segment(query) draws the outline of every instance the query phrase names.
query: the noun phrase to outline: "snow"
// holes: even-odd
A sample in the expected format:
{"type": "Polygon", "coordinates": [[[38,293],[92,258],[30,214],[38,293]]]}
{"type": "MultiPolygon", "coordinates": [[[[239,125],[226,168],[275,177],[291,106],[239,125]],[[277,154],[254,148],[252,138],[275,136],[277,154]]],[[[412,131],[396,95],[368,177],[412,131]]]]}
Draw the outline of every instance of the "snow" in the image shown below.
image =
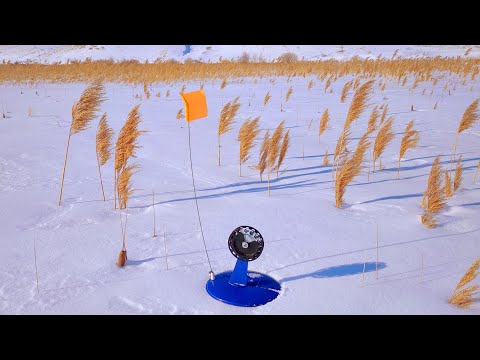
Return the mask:
{"type": "Polygon", "coordinates": [[[267,61],[272,61],[288,51],[297,55],[299,59],[311,60],[346,59],[356,56],[374,59],[381,55],[390,59],[398,48],[398,55],[403,57],[436,56],[464,56],[467,49],[472,48],[467,57],[480,57],[480,45],[346,45],[342,46],[322,45],[191,45],[190,51],[186,53],[186,45],[30,45],[0,45],[0,62],[9,62],[64,63],[75,60],[85,61],[88,57],[92,60],[113,60],[118,61],[135,59],[141,62],[172,59],[183,62],[188,59],[204,61],[217,62],[221,59],[237,59],[245,52],[249,54],[253,60],[260,59],[267,61]]]}
{"type": "MultiPolygon", "coordinates": [[[[412,77],[404,87],[389,81],[383,94],[376,81],[370,107],[352,127],[353,147],[365,129],[373,105],[387,103],[394,119],[395,138],[382,156],[383,170],[367,176],[367,169],[348,187],[343,209],[334,208],[331,167],[321,165],[326,147],[332,154],[353,94],[343,104],[339,102],[342,86],[350,77],[343,78],[332,84],[333,93],[324,92],[324,82],[314,79],[313,89],[307,90],[309,78],[277,78],[274,86],[266,79],[245,79],[243,84],[231,81],[220,91],[220,81],[207,81],[204,88],[208,97],[209,117],[191,123],[193,162],[206,241],[215,274],[233,269],[236,261],[227,248],[228,234],[239,225],[251,225],[261,232],[266,242],[262,256],[249,264],[249,268],[272,276],[282,283],[282,292],[275,301],[257,308],[238,308],[212,299],[205,290],[209,269],[199,229],[192,188],[188,152],[188,132],[185,121],[174,119],[183,102],[178,94],[183,83],[171,85],[154,84],[149,91],[154,94],[161,90],[161,97],[134,99],[135,94],[143,95],[143,86],[106,84],[108,100],[102,105],[116,136],[132,107],[141,101],[142,128],[151,131],[140,136],[137,160],[142,168],[132,179],[137,191],[129,202],[126,244],[129,260],[123,269],[114,265],[121,246],[120,214],[113,207],[113,160],[101,169],[108,201],[102,201],[95,152],[96,119],[89,129],[72,137],[61,206],[57,205],[72,105],[87,84],[40,84],[33,87],[1,84],[0,94],[6,117],[0,119],[0,314],[424,314],[480,314],[478,301],[467,311],[448,304],[448,300],[459,279],[479,254],[480,179],[472,185],[474,171],[480,158],[480,123],[460,135],[457,152],[463,154],[464,176],[462,189],[447,201],[448,207],[438,215],[439,227],[429,230],[420,223],[421,202],[433,158],[440,153],[443,168],[447,168],[457,125],[466,107],[480,95],[478,81],[439,80],[430,98],[431,83],[422,83],[411,93],[412,77]],[[266,182],[261,183],[257,172],[247,167],[258,159],[258,145],[254,148],[252,159],[242,169],[242,178],[238,176],[238,144],[235,138],[242,120],[259,114],[263,129],[272,129],[283,119],[291,132],[291,146],[280,178],[272,177],[272,195],[268,196],[266,182]],[[223,104],[239,95],[241,105],[234,129],[222,137],[222,167],[217,166],[217,120],[223,104]],[[397,180],[397,158],[401,134],[411,118],[422,136],[418,148],[408,151],[402,163],[401,178],[397,180]],[[318,123],[325,106],[330,110],[331,124],[318,143],[318,123]],[[153,238],[152,188],[155,192],[157,237],[153,238]],[[375,272],[377,224],[379,231],[379,279],[375,272]],[[294,91],[280,113],[280,102],[290,85],[294,91]],[[446,81],[458,86],[450,95],[442,89],[446,81]],[[36,247],[39,287],[37,294],[34,256],[34,241],[36,247]],[[263,98],[268,90],[273,97],[264,109],[263,98]],[[364,284],[362,278],[364,255],[367,263],[364,284]],[[169,257],[165,259],[164,233],[169,257]],[[164,98],[168,88],[172,96],[164,98]],[[302,142],[306,153],[302,159],[302,142]]],[[[186,83],[186,92],[199,89],[199,82],[186,83]]],[[[193,55],[199,50],[192,46],[193,55]]]]}

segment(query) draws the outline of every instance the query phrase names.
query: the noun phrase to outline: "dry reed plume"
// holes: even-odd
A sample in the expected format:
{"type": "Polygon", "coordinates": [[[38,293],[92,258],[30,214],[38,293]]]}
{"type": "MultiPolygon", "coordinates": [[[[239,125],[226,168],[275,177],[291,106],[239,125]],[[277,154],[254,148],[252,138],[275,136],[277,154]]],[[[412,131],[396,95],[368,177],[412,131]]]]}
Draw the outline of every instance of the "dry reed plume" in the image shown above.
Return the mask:
{"type": "Polygon", "coordinates": [[[220,89],[221,89],[225,88],[227,84],[227,80],[226,79],[222,79],[224,80],[222,81],[220,89]]]}
{"type": "Polygon", "coordinates": [[[101,118],[99,122],[96,134],[96,152],[98,168],[101,185],[103,198],[105,202],[106,200],[104,190],[102,177],[101,172],[101,167],[107,162],[111,155],[111,150],[110,150],[112,142],[113,130],[108,125],[106,113],[104,113],[101,118]]]}
{"type": "Polygon", "coordinates": [[[365,133],[360,140],[355,151],[351,157],[347,159],[341,168],[337,171],[335,181],[335,205],[337,208],[341,208],[343,201],[343,197],[345,193],[347,185],[360,173],[363,160],[365,153],[370,145],[370,143],[367,138],[369,133],[365,133]]]}
{"type": "Polygon", "coordinates": [[[372,93],[372,87],[374,83],[374,80],[369,80],[356,90],[346,118],[345,126],[350,126],[353,121],[357,120],[366,108],[368,106],[368,102],[371,97],[372,93]]]}
{"type": "Polygon", "coordinates": [[[220,154],[221,156],[220,147],[221,149],[220,141],[220,137],[229,131],[233,128],[234,119],[239,109],[241,103],[238,103],[239,97],[238,95],[234,100],[229,102],[222,108],[219,120],[218,131],[218,165],[219,167],[221,164],[220,154]]]}
{"type": "Polygon", "coordinates": [[[375,131],[377,127],[376,122],[379,116],[378,108],[378,104],[377,106],[375,106],[370,116],[368,123],[367,132],[370,133],[374,132],[375,131]]]}
{"type": "Polygon", "coordinates": [[[150,84],[162,82],[167,83],[178,81],[186,81],[210,79],[242,78],[247,77],[315,76],[320,79],[329,78],[331,83],[335,77],[351,75],[358,77],[367,77],[380,76],[386,79],[405,78],[410,75],[438,73],[442,72],[454,74],[461,77],[469,76],[474,80],[480,64],[480,59],[476,58],[455,57],[421,57],[414,59],[397,58],[390,60],[384,58],[374,59],[365,59],[355,58],[340,61],[332,59],[317,61],[269,62],[264,61],[245,63],[226,60],[217,63],[177,62],[170,60],[147,64],[132,60],[117,62],[111,60],[89,61],[80,62],[76,61],[65,64],[0,64],[0,82],[26,82],[30,83],[49,82],[89,82],[101,80],[106,82],[135,84],[144,83],[150,84]]]}
{"type": "Polygon", "coordinates": [[[287,103],[290,97],[293,92],[293,87],[291,86],[288,90],[286,94],[286,101],[287,103]]]}
{"type": "Polygon", "coordinates": [[[332,82],[332,78],[333,76],[334,75],[330,76],[327,80],[325,87],[325,93],[326,93],[332,82]]]}
{"type": "Polygon", "coordinates": [[[374,143],[372,161],[373,159],[373,171],[375,171],[375,165],[376,161],[382,154],[388,144],[393,140],[394,136],[392,129],[393,117],[390,117],[380,129],[377,135],[374,143]]]}
{"type": "Polygon", "coordinates": [[[118,178],[118,182],[117,187],[118,187],[119,209],[126,209],[129,197],[134,193],[134,189],[132,189],[131,180],[133,173],[138,172],[139,166],[138,164],[134,164],[123,167],[120,173],[118,178]]]}
{"type": "Polygon", "coordinates": [[[424,194],[424,198],[423,203],[424,203],[425,211],[421,216],[421,220],[423,224],[430,228],[436,226],[436,221],[432,214],[437,212],[443,209],[445,205],[445,194],[444,189],[442,186],[442,171],[440,163],[440,156],[437,156],[434,161],[431,168],[428,181],[427,188],[424,194]]]}
{"type": "Polygon", "coordinates": [[[269,141],[268,150],[267,164],[268,176],[268,192],[270,196],[270,174],[273,169],[274,171],[275,164],[276,164],[280,149],[280,141],[283,136],[284,126],[285,120],[283,120],[277,127],[273,133],[269,141]]]}
{"type": "Polygon", "coordinates": [[[477,285],[466,287],[465,286],[474,280],[478,275],[478,271],[480,267],[480,258],[474,262],[460,280],[455,289],[448,303],[464,308],[469,308],[473,301],[474,296],[477,294],[477,291],[480,287],[477,285]]]}
{"type": "Polygon", "coordinates": [[[269,93],[268,91],[266,95],[265,96],[264,101],[264,105],[265,107],[271,98],[270,94],[269,93]]]}
{"type": "Polygon", "coordinates": [[[347,81],[349,82],[346,82],[342,89],[341,96],[341,100],[340,98],[341,103],[344,103],[345,101],[349,91],[353,84],[353,82],[351,81],[347,81]]]}
{"type": "Polygon", "coordinates": [[[260,132],[259,125],[260,117],[250,120],[250,118],[244,121],[240,128],[237,140],[240,142],[239,168],[239,176],[241,176],[241,165],[247,161],[248,161],[250,157],[249,153],[253,146],[254,146],[254,142],[260,132]]]}
{"type": "Polygon", "coordinates": [[[470,104],[465,111],[463,115],[456,133],[455,141],[453,147],[453,155],[451,163],[455,160],[455,157],[458,137],[460,133],[468,129],[473,126],[476,121],[480,118],[480,114],[478,111],[478,107],[480,99],[477,99],[470,104]]]}
{"type": "Polygon", "coordinates": [[[170,95],[170,90],[167,90],[166,95],[167,99],[170,95]]]}
{"type": "Polygon", "coordinates": [[[105,100],[105,91],[104,87],[100,82],[96,82],[85,89],[78,101],[73,104],[72,109],[72,120],[67,141],[66,152],[64,163],[58,206],[60,206],[62,197],[65,172],[71,135],[76,134],[86,129],[96,115],[100,108],[101,103],[105,100]]]}
{"type": "Polygon", "coordinates": [[[348,111],[343,130],[337,142],[333,160],[337,162],[337,170],[338,168],[338,162],[339,156],[345,153],[350,137],[350,127],[353,121],[357,120],[366,108],[368,106],[367,101],[371,98],[372,87],[374,83],[374,80],[370,80],[365,83],[357,89],[355,93],[348,111]]]}
{"type": "Polygon", "coordinates": [[[180,92],[181,94],[185,92],[186,86],[184,83],[182,87],[180,90],[180,92]]]}
{"type": "Polygon", "coordinates": [[[448,199],[449,198],[453,196],[452,182],[451,181],[450,175],[448,170],[445,170],[445,195],[448,199]]]}
{"type": "Polygon", "coordinates": [[[477,168],[474,175],[473,182],[474,183],[475,183],[477,175],[480,169],[480,162],[479,160],[477,167],[477,168]]]}
{"type": "Polygon", "coordinates": [[[405,129],[404,136],[402,137],[398,162],[398,166],[397,179],[400,175],[400,161],[404,156],[407,150],[412,149],[416,147],[420,139],[418,131],[413,129],[414,124],[414,120],[411,120],[408,124],[405,129]]]}
{"type": "Polygon", "coordinates": [[[379,123],[379,126],[381,126],[384,122],[385,121],[388,109],[388,105],[386,104],[383,109],[382,115],[379,123]]]}
{"type": "Polygon", "coordinates": [[[319,144],[321,135],[325,132],[328,126],[328,122],[330,118],[329,116],[328,109],[329,108],[325,109],[320,120],[319,129],[319,144]]]}
{"type": "Polygon", "coordinates": [[[176,119],[180,119],[184,118],[183,112],[183,108],[182,108],[177,112],[176,117],[176,119]]]}
{"type": "Polygon", "coordinates": [[[313,86],[313,80],[310,80],[308,84],[308,90],[312,90],[311,89],[313,86]]]}
{"type": "Polygon", "coordinates": [[[269,147],[270,138],[270,134],[269,130],[267,130],[264,136],[260,150],[259,163],[251,167],[259,171],[261,181],[263,181],[262,175],[265,170],[267,166],[268,151],[269,147]]]}
{"type": "Polygon", "coordinates": [[[290,128],[285,134],[283,139],[278,158],[278,160],[277,164],[275,168],[277,173],[277,179],[278,177],[278,173],[281,166],[285,158],[287,152],[290,146],[290,135],[289,137],[290,128]]]}
{"type": "Polygon", "coordinates": [[[453,186],[455,192],[459,189],[462,181],[463,167],[461,163],[461,160],[462,156],[461,154],[457,162],[455,170],[453,186]]]}
{"type": "Polygon", "coordinates": [[[138,130],[138,125],[142,122],[139,111],[140,103],[130,110],[124,125],[120,131],[117,139],[115,148],[114,171],[115,180],[114,181],[114,205],[116,209],[116,201],[118,193],[117,186],[120,174],[126,166],[127,162],[130,157],[136,157],[135,150],[140,147],[137,142],[139,134],[146,132],[145,130],[138,130]]]}
{"type": "Polygon", "coordinates": [[[324,155],[323,162],[322,164],[325,166],[328,166],[329,165],[328,152],[328,148],[327,148],[324,155]]]}

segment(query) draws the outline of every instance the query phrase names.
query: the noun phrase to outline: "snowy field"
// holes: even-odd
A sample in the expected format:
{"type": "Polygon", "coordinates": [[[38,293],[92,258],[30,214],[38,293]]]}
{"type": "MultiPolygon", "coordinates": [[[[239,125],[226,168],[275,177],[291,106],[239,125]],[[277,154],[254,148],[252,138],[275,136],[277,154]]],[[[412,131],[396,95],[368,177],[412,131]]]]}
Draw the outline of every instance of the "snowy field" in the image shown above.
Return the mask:
{"type": "Polygon", "coordinates": [[[274,60],[286,52],[291,52],[306,60],[348,59],[354,56],[373,59],[381,56],[389,59],[398,50],[397,55],[407,58],[426,56],[430,57],[441,56],[465,56],[465,52],[470,49],[466,57],[480,57],[480,45],[339,45],[335,46],[329,45],[191,45],[189,52],[185,45],[41,45],[0,45],[0,61],[45,63],[46,64],[58,62],[63,63],[75,60],[83,61],[89,58],[93,60],[113,60],[117,61],[134,59],[141,62],[172,59],[183,62],[188,59],[195,60],[217,62],[221,59],[237,59],[245,52],[249,54],[252,59],[270,61],[274,60]]]}
{"type": "MultiPolygon", "coordinates": [[[[117,136],[131,108],[140,102],[143,122],[139,128],[150,131],[139,137],[138,163],[142,170],[133,176],[133,185],[138,190],[129,201],[126,243],[129,259],[123,269],[114,265],[121,246],[120,214],[113,207],[113,160],[101,169],[108,201],[102,201],[95,151],[95,132],[98,118],[88,130],[72,136],[61,207],[57,205],[72,106],[87,84],[0,85],[0,95],[6,118],[0,118],[0,314],[398,314],[480,314],[478,301],[467,311],[448,304],[448,300],[459,279],[480,253],[480,179],[473,185],[473,175],[480,158],[480,123],[460,135],[457,152],[463,154],[464,177],[461,190],[447,200],[447,207],[437,215],[439,226],[430,230],[420,223],[422,196],[434,157],[441,154],[442,167],[447,168],[457,127],[464,111],[480,94],[479,80],[462,85],[450,79],[451,96],[444,89],[445,81],[422,83],[411,93],[412,77],[404,87],[388,80],[383,93],[376,80],[371,104],[352,128],[353,147],[365,130],[373,106],[388,103],[388,115],[393,116],[395,137],[381,158],[384,169],[367,177],[368,166],[346,190],[344,208],[335,208],[331,168],[322,164],[326,147],[332,155],[352,98],[352,90],[345,103],[340,103],[340,91],[350,75],[332,84],[333,93],[323,91],[326,83],[313,78],[277,78],[274,86],[269,78],[231,82],[221,91],[219,81],[205,83],[210,117],[191,123],[193,162],[205,235],[214,273],[233,269],[236,259],[229,253],[226,240],[232,230],[242,224],[256,227],[266,240],[263,255],[250,264],[250,269],[268,274],[280,282],[283,290],[275,301],[257,308],[237,308],[214,300],[204,291],[209,269],[200,233],[193,197],[188,154],[188,131],[185,121],[174,118],[183,103],[179,95],[183,82],[170,86],[155,84],[149,89],[153,97],[145,99],[142,86],[106,84],[108,100],[101,106],[117,136]],[[291,134],[291,147],[284,162],[284,173],[271,181],[271,197],[256,171],[243,165],[241,178],[238,174],[238,130],[243,119],[261,115],[261,129],[272,129],[284,119],[291,134]],[[222,167],[217,167],[217,124],[222,105],[239,95],[241,106],[233,130],[222,137],[222,167]],[[397,163],[400,140],[406,124],[413,119],[421,137],[419,147],[408,151],[401,165],[401,178],[397,180],[397,163]],[[318,142],[318,125],[321,114],[327,106],[330,113],[330,126],[318,142]],[[153,226],[152,189],[155,193],[157,237],[152,239],[153,226]],[[379,279],[375,272],[377,224],[379,231],[379,279]],[[39,290],[37,294],[33,241],[36,245],[39,290]],[[268,90],[273,97],[265,108],[263,101],[268,90]],[[286,104],[285,93],[291,85],[294,91],[286,104]],[[362,279],[364,256],[367,263],[364,283],[362,279]],[[311,90],[307,89],[310,79],[315,80],[311,90]],[[169,255],[165,257],[164,237],[169,255]]],[[[186,92],[198,90],[201,83],[186,83],[186,92]]],[[[258,161],[258,144],[247,166],[258,161]]],[[[370,149],[366,165],[372,160],[370,149]]]]}

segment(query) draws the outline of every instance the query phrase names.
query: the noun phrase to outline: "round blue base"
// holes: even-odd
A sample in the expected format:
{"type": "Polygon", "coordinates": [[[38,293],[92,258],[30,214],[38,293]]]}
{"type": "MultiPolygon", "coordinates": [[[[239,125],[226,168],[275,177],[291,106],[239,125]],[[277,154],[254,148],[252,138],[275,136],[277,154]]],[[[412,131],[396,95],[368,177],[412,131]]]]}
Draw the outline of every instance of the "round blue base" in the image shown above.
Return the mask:
{"type": "Polygon", "coordinates": [[[248,280],[246,286],[233,285],[229,283],[232,271],[228,271],[219,274],[215,276],[215,280],[209,280],[206,285],[207,292],[214,298],[228,304],[237,306],[252,307],[263,305],[273,300],[278,296],[282,286],[274,279],[264,274],[248,271],[247,276],[248,280]]]}

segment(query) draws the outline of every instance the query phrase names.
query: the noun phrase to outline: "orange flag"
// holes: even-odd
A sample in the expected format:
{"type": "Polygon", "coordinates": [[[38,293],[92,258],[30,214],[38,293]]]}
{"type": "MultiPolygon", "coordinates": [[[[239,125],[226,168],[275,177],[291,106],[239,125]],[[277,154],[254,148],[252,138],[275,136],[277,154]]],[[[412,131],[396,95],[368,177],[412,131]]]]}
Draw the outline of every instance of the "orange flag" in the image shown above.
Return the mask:
{"type": "Polygon", "coordinates": [[[204,90],[201,90],[188,93],[181,93],[181,95],[185,105],[185,117],[187,122],[188,122],[209,116],[208,115],[208,112],[206,98],[204,90]]]}

